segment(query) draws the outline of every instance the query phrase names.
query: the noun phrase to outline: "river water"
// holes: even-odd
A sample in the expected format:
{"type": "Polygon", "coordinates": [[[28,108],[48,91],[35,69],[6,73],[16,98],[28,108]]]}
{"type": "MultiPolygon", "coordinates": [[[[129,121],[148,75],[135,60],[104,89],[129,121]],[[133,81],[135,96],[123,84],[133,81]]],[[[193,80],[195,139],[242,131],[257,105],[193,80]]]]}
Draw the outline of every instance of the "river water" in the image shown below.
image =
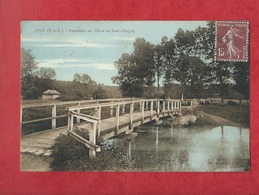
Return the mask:
{"type": "Polygon", "coordinates": [[[128,151],[128,159],[133,168],[133,171],[152,171],[165,172],[163,171],[176,172],[194,171],[203,172],[227,172],[244,171],[249,168],[250,156],[250,132],[249,128],[245,128],[229,126],[207,127],[202,127],[194,126],[186,128],[178,127],[159,127],[150,125],[138,127],[135,131],[137,135],[133,140],[127,141],[128,151]]]}

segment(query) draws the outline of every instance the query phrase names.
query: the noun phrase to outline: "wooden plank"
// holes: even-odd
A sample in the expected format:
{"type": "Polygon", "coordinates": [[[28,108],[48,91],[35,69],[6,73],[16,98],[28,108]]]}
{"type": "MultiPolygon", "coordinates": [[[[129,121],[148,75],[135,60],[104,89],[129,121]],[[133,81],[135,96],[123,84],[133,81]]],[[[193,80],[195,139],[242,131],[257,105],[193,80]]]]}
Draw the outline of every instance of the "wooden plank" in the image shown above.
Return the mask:
{"type": "Polygon", "coordinates": [[[55,129],[56,127],[56,104],[52,105],[52,129],[55,129]]]}
{"type": "Polygon", "coordinates": [[[68,131],[68,134],[74,138],[81,143],[85,145],[91,150],[95,150],[96,152],[100,152],[101,150],[100,146],[97,145],[87,140],[75,133],[71,131],[68,131]]]}
{"type": "Polygon", "coordinates": [[[142,124],[144,121],[144,117],[145,107],[145,103],[143,100],[141,103],[141,118],[142,124]]]}
{"type": "MultiPolygon", "coordinates": [[[[80,123],[80,119],[79,116],[76,120],[77,123],[80,123]]],[[[80,109],[79,107],[77,110],[77,113],[80,113],[80,109]]],[[[80,107],[81,103],[79,101],[78,106],[80,107]]]]}
{"type": "Polygon", "coordinates": [[[120,119],[119,114],[120,116],[120,105],[117,105],[116,108],[116,130],[119,130],[119,125],[120,119]]]}
{"type": "Polygon", "coordinates": [[[50,102],[34,103],[22,103],[22,108],[30,108],[37,107],[52,106],[53,104],[60,105],[68,105],[82,103],[80,104],[91,103],[96,103],[98,100],[98,103],[105,102],[109,102],[113,101],[114,102],[125,101],[138,100],[138,98],[110,98],[108,99],[89,100],[85,100],[75,101],[70,101],[54,102],[50,102]]]}
{"type": "Polygon", "coordinates": [[[23,123],[21,124],[26,124],[30,123],[43,121],[47,120],[51,120],[53,118],[51,117],[45,117],[47,118],[36,119],[28,121],[21,122],[23,123]]]}
{"type": "Polygon", "coordinates": [[[78,117],[84,120],[89,122],[96,123],[98,122],[99,118],[92,116],[84,114],[71,111],[70,114],[71,114],[76,117],[78,117]]]}
{"type": "Polygon", "coordinates": [[[134,103],[131,103],[130,106],[130,118],[129,116],[130,120],[130,126],[133,127],[132,124],[133,126],[133,117],[134,107],[134,103]]]}

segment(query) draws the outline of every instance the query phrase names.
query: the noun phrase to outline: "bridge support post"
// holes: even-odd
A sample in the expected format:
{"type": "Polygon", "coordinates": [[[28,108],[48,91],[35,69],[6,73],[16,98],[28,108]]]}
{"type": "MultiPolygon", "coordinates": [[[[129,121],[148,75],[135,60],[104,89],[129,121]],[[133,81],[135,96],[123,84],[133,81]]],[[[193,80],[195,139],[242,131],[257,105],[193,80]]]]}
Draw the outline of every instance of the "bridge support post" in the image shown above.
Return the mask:
{"type": "MultiPolygon", "coordinates": [[[[101,119],[101,107],[98,107],[97,110],[97,116],[96,116],[100,121],[101,119]]],[[[97,136],[100,137],[101,125],[99,121],[98,123],[97,132],[97,136]]]]}
{"type": "Polygon", "coordinates": [[[150,102],[146,101],[145,104],[146,110],[150,109],[147,107],[149,107],[148,103],[150,102]]]}
{"type": "Polygon", "coordinates": [[[131,103],[130,106],[130,128],[132,128],[133,124],[133,117],[134,107],[134,103],[131,103]]]}
{"type": "Polygon", "coordinates": [[[70,113],[68,116],[68,131],[72,131],[73,129],[73,117],[70,113]]]}
{"type": "Polygon", "coordinates": [[[154,103],[152,99],[151,104],[151,109],[150,107],[151,116],[151,120],[153,116],[153,111],[154,103]]]}
{"type": "MultiPolygon", "coordinates": [[[[94,144],[96,144],[96,123],[92,123],[92,127],[89,132],[89,141],[94,144]]],[[[89,156],[91,157],[95,157],[96,155],[96,150],[94,149],[89,149],[89,156]]]]}
{"type": "Polygon", "coordinates": [[[113,106],[110,106],[110,115],[113,116],[113,106]]]}
{"type": "Polygon", "coordinates": [[[123,104],[122,107],[122,113],[125,113],[125,104],[123,104]]]}
{"type": "Polygon", "coordinates": [[[157,114],[159,118],[160,110],[160,101],[157,101],[157,114]]]}
{"type": "Polygon", "coordinates": [[[142,125],[144,122],[144,113],[145,107],[145,103],[143,100],[141,103],[141,119],[142,125]]]}
{"type": "MultiPolygon", "coordinates": [[[[76,122],[79,123],[80,123],[80,118],[77,117],[77,118],[76,122]]],[[[80,109],[81,108],[77,109],[77,113],[80,113],[80,109]]],[[[78,107],[79,106],[82,104],[78,103],[78,107]]]]}
{"type": "Polygon", "coordinates": [[[165,103],[166,103],[164,99],[163,104],[163,110],[162,110],[164,117],[165,115],[165,103]]]}
{"type": "Polygon", "coordinates": [[[56,104],[55,104],[53,105],[52,106],[52,129],[56,129],[56,104]]]}
{"type": "Polygon", "coordinates": [[[116,133],[115,133],[117,136],[117,132],[119,129],[119,121],[120,109],[120,105],[116,105],[116,133]]]}

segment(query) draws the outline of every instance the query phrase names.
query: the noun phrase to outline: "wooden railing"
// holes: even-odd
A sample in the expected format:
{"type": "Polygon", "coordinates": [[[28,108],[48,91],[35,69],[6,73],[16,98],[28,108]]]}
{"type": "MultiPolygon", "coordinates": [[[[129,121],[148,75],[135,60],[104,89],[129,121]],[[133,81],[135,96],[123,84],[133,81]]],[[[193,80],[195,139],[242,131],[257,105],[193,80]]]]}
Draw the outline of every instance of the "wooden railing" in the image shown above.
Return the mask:
{"type": "Polygon", "coordinates": [[[101,136],[101,132],[109,129],[101,129],[102,117],[102,111],[108,108],[110,117],[115,117],[115,120],[113,126],[115,133],[113,134],[117,135],[120,128],[120,120],[122,116],[125,117],[125,114],[128,118],[128,120],[125,124],[129,126],[122,132],[128,133],[133,131],[134,113],[141,113],[140,124],[144,124],[145,120],[145,117],[148,117],[148,121],[151,121],[160,117],[167,116],[181,112],[181,103],[179,100],[165,99],[167,100],[159,99],[126,99],[122,101],[105,103],[82,105],[73,106],[67,108],[68,112],[68,130],[70,135],[88,147],[90,150],[89,156],[95,156],[100,149],[96,144],[96,138],[101,136]],[[73,129],[75,123],[80,123],[80,119],[91,125],[88,127],[89,139],[88,141],[76,133],[73,129]],[[95,110],[90,112],[91,111],[86,112],[88,110],[95,110]],[[149,116],[145,116],[148,112],[149,116]],[[83,114],[85,113],[92,113],[90,114],[83,114]],[[114,107],[115,109],[115,116],[114,113],[114,107]]]}
{"type": "Polygon", "coordinates": [[[65,118],[68,117],[66,109],[66,107],[73,106],[77,106],[93,104],[97,104],[101,103],[127,101],[132,100],[132,98],[116,98],[112,99],[108,99],[88,100],[74,101],[54,102],[39,103],[27,104],[21,104],[20,111],[20,122],[21,126],[25,124],[30,124],[44,121],[51,120],[51,129],[56,129],[57,127],[57,119],[61,118],[65,118]],[[24,121],[23,118],[23,113],[24,113],[26,109],[38,109],[40,108],[47,108],[45,109],[51,108],[51,113],[48,114],[52,115],[47,117],[42,117],[31,119],[24,121]],[[61,113],[63,114],[58,115],[57,112],[57,108],[61,108],[61,113]]]}

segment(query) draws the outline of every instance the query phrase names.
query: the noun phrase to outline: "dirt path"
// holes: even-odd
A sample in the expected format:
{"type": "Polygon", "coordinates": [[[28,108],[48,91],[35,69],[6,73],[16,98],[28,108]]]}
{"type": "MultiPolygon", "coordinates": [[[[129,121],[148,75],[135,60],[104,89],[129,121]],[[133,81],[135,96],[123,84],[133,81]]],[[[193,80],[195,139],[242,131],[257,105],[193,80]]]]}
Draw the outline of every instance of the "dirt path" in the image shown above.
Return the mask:
{"type": "Polygon", "coordinates": [[[50,164],[52,160],[52,157],[48,157],[40,156],[33,154],[25,153],[21,153],[20,158],[20,170],[23,171],[51,171],[50,164]]]}
{"type": "Polygon", "coordinates": [[[197,110],[195,111],[198,116],[198,124],[203,125],[217,125],[215,126],[222,125],[239,126],[241,125],[237,123],[226,119],[215,115],[208,114],[202,111],[197,111],[197,110]]]}

